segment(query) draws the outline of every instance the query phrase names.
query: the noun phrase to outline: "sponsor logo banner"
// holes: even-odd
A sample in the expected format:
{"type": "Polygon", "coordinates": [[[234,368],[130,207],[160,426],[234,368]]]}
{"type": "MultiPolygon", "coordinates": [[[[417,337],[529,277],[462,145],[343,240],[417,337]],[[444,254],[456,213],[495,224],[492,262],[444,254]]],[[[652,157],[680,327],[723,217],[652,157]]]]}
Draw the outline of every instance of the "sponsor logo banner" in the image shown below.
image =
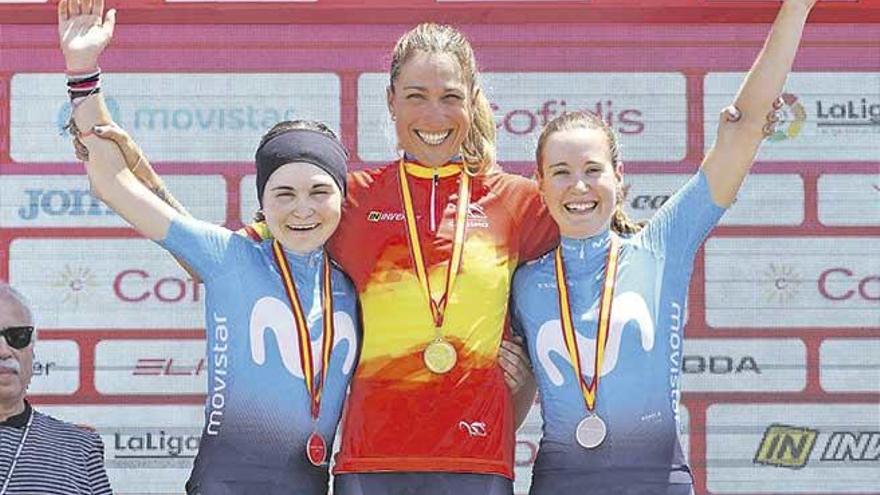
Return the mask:
{"type": "Polygon", "coordinates": [[[243,177],[240,182],[239,192],[240,196],[240,218],[242,223],[246,225],[252,222],[256,211],[260,209],[256,193],[256,175],[248,175],[243,177]]]}
{"type": "MultiPolygon", "coordinates": [[[[753,174],[748,176],[734,203],[721,219],[720,225],[798,225],[803,222],[804,212],[804,191],[802,178],[798,175],[768,174],[753,174]]],[[[635,220],[647,220],[676,192],[693,176],[686,174],[625,174],[624,180],[630,187],[625,205],[625,211],[635,220]]]]}
{"type": "Polygon", "coordinates": [[[115,494],[156,494],[179,493],[189,476],[193,460],[197,452],[204,418],[202,406],[156,406],[134,405],[106,406],[77,405],[73,406],[39,406],[41,411],[63,420],[75,423],[88,425],[96,429],[104,444],[105,465],[115,494]]]}
{"type": "Polygon", "coordinates": [[[880,483],[880,435],[876,403],[860,404],[722,404],[709,406],[707,412],[707,483],[709,491],[716,494],[857,493],[875,493],[880,483]]]}
{"type": "Polygon", "coordinates": [[[204,328],[203,287],[195,283],[177,264],[170,254],[152,242],[139,239],[16,239],[10,244],[9,261],[10,282],[29,298],[43,328],[97,329],[204,328]]]}
{"type": "Polygon", "coordinates": [[[624,178],[625,185],[629,187],[624,208],[625,212],[634,220],[648,220],[690,179],[691,175],[687,174],[637,174],[625,173],[624,178]]]}
{"type": "MultiPolygon", "coordinates": [[[[781,111],[782,117],[774,133],[760,149],[758,160],[781,161],[876,161],[880,150],[880,94],[876,89],[880,84],[880,73],[802,73],[790,73],[782,97],[785,103],[781,111]]],[[[704,80],[704,131],[707,150],[715,138],[719,111],[732,102],[745,73],[709,73],[704,80]]]]}
{"type": "Polygon", "coordinates": [[[95,386],[100,393],[110,395],[149,395],[204,394],[206,389],[207,365],[205,361],[205,343],[201,340],[169,340],[165,341],[123,340],[105,340],[97,344],[95,358],[95,386]]]}
{"type": "MultiPolygon", "coordinates": [[[[604,116],[619,135],[628,160],[680,161],[685,157],[687,125],[685,78],[681,73],[483,73],[483,82],[494,111],[500,160],[533,162],[537,139],[543,126],[564,111],[589,110],[604,116]]],[[[358,155],[365,161],[387,161],[397,156],[395,134],[383,96],[387,85],[387,73],[370,73],[360,75],[358,86],[358,155]]]]}
{"type": "MultiPolygon", "coordinates": [[[[0,198],[0,227],[128,227],[129,225],[102,202],[90,194],[88,179],[84,176],[43,176],[22,175],[0,177],[0,188],[5,192],[0,198]]],[[[215,223],[224,223],[227,198],[223,176],[164,176],[169,191],[198,219],[215,223]]]]}
{"type": "Polygon", "coordinates": [[[514,468],[515,472],[514,493],[527,493],[531,482],[533,466],[537,455],[542,435],[542,421],[540,403],[536,400],[522,425],[516,432],[515,463],[514,468]]]}
{"type": "Polygon", "coordinates": [[[679,437],[681,440],[682,448],[684,459],[689,461],[690,457],[690,452],[689,448],[690,442],[690,426],[689,413],[687,408],[684,404],[680,404],[679,409],[679,437]]]}
{"type": "Polygon", "coordinates": [[[687,339],[682,364],[684,392],[745,392],[800,391],[804,389],[806,382],[806,347],[800,339],[687,339]]]}
{"type": "Polygon", "coordinates": [[[710,238],[705,247],[705,289],[707,322],[713,327],[796,328],[800,327],[877,328],[880,316],[880,257],[871,255],[879,239],[871,237],[795,237],[791,238],[710,238]]]}
{"type": "Polygon", "coordinates": [[[50,340],[38,338],[34,348],[33,373],[28,391],[28,395],[70,395],[76,392],[79,387],[80,379],[80,365],[79,346],[75,341],[61,340],[50,340]]]}
{"type": "MultiPolygon", "coordinates": [[[[822,224],[832,226],[876,226],[880,224],[880,174],[853,174],[851,175],[821,175],[818,180],[818,214],[819,220],[822,224]]],[[[880,150],[875,155],[880,161],[880,150]]]]}
{"type": "MultiPolygon", "coordinates": [[[[113,73],[102,75],[108,106],[115,120],[135,138],[153,161],[185,161],[190,162],[235,161],[252,162],[254,150],[262,134],[278,121],[297,118],[322,120],[337,131],[340,127],[340,93],[338,76],[334,74],[273,74],[113,73]]],[[[18,162],[68,162],[74,159],[68,136],[60,132],[70,112],[70,105],[59,95],[58,88],[64,87],[64,74],[15,74],[11,86],[11,157],[18,162]]]]}
{"type": "Polygon", "coordinates": [[[830,392],[855,392],[880,393],[880,340],[833,339],[824,341],[820,347],[820,382],[823,389],[830,392]]]}

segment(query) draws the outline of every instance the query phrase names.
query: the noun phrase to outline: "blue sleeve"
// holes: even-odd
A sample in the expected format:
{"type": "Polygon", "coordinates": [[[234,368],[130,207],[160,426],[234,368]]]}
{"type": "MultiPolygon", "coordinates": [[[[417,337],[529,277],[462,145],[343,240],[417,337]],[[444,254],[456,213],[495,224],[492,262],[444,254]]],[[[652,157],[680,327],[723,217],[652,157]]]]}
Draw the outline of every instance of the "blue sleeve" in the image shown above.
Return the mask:
{"type": "Polygon", "coordinates": [[[513,335],[522,337],[524,341],[528,339],[524,327],[524,323],[521,318],[520,305],[519,301],[523,293],[526,289],[523,285],[525,274],[523,270],[524,265],[521,265],[515,272],[511,286],[512,288],[509,303],[509,309],[511,331],[513,335]]]}
{"type": "Polygon", "coordinates": [[[182,260],[194,270],[204,282],[208,282],[222,273],[238,266],[235,247],[244,239],[225,228],[189,217],[181,216],[176,216],[170,226],[165,239],[156,242],[172,254],[182,260]]]}
{"type": "Polygon", "coordinates": [[[711,197],[707,180],[701,169],[680,189],[671,197],[651,219],[644,229],[638,235],[638,239],[642,245],[656,252],[668,256],[677,257],[681,260],[691,260],[702,243],[721,218],[726,210],[715,204],[711,197]]]}

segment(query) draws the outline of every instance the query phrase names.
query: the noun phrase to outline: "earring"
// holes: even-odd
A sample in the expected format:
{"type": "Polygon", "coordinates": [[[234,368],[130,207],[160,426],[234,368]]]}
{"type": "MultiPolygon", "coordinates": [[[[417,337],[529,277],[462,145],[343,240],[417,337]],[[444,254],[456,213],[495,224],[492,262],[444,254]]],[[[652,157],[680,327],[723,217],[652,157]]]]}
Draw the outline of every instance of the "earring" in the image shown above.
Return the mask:
{"type": "Polygon", "coordinates": [[[397,119],[396,115],[392,113],[391,116],[391,118],[392,122],[396,122],[397,120],[397,119]]]}

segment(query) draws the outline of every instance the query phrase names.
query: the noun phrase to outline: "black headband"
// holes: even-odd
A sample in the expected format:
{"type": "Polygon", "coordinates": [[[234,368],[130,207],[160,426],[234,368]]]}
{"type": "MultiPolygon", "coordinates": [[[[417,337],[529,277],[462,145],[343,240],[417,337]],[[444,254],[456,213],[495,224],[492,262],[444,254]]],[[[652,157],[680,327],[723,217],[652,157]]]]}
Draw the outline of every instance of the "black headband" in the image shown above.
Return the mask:
{"type": "Polygon", "coordinates": [[[257,172],[256,184],[257,188],[258,202],[262,207],[262,197],[268,178],[280,167],[291,162],[304,162],[312,164],[322,169],[330,175],[340,188],[344,197],[346,190],[347,154],[344,148],[338,140],[324,133],[308,129],[291,129],[273,137],[257,149],[255,157],[257,172]]]}

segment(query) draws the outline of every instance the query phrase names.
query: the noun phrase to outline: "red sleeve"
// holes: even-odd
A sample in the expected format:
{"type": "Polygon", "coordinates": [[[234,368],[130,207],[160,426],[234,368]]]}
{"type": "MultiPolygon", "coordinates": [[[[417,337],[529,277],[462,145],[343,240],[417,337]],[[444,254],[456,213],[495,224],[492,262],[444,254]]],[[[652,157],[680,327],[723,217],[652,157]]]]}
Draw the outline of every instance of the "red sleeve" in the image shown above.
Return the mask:
{"type": "Polygon", "coordinates": [[[516,190],[515,199],[509,207],[517,224],[515,233],[518,237],[518,264],[536,258],[554,248],[559,242],[559,233],[557,225],[551,216],[539,192],[537,185],[534,181],[520,177],[516,181],[516,190]]]}
{"type": "Polygon", "coordinates": [[[353,257],[357,252],[358,242],[363,240],[360,230],[359,221],[364,216],[361,212],[367,206],[364,204],[373,182],[372,172],[367,171],[357,171],[348,173],[347,180],[347,187],[345,203],[343,204],[342,215],[338,228],[327,242],[327,248],[329,255],[348,273],[348,267],[352,267],[353,257]]]}

